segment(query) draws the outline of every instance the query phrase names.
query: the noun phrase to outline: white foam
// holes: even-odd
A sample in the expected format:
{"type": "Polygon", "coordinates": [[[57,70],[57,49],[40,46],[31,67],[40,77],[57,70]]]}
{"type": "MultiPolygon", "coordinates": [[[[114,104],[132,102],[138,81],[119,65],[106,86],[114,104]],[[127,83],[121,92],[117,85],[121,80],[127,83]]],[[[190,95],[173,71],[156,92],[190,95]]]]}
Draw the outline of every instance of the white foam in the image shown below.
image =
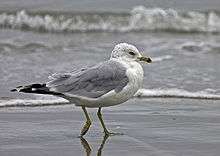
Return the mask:
{"type": "Polygon", "coordinates": [[[172,89],[140,89],[135,96],[137,97],[148,98],[184,98],[195,99],[220,100],[220,95],[207,92],[209,91],[207,90],[195,92],[191,92],[186,90],[174,88],[170,88],[172,89]]]}
{"type": "Polygon", "coordinates": [[[163,55],[165,56],[156,57],[152,58],[153,62],[160,62],[165,60],[169,60],[173,58],[173,56],[169,55],[163,55]]]}
{"type": "Polygon", "coordinates": [[[132,18],[131,22],[134,27],[134,28],[138,29],[165,30],[175,31],[192,32],[218,32],[220,31],[219,26],[220,19],[217,14],[213,12],[209,13],[208,17],[205,13],[204,13],[192,11],[187,12],[183,14],[182,14],[177,11],[173,9],[151,8],[146,8],[142,6],[137,6],[139,7],[135,7],[132,11],[132,18]],[[208,23],[206,22],[209,21],[208,23]]]}
{"type": "Polygon", "coordinates": [[[0,107],[21,107],[30,106],[28,107],[35,106],[42,106],[55,105],[59,105],[68,104],[68,101],[64,99],[60,98],[55,98],[57,99],[50,99],[38,100],[22,99],[18,99],[4,100],[0,100],[0,107]]]}
{"type": "Polygon", "coordinates": [[[132,9],[132,11],[126,14],[114,13],[98,13],[72,14],[59,13],[53,14],[52,12],[47,14],[37,13],[31,14],[26,12],[25,10],[19,11],[15,14],[7,13],[0,13],[0,27],[4,27],[14,29],[30,30],[35,31],[58,32],[71,32],[104,31],[110,32],[117,31],[121,32],[138,31],[158,31],[181,32],[215,32],[220,33],[220,16],[216,12],[212,11],[208,12],[209,13],[203,12],[192,11],[184,12],[179,12],[173,9],[151,8],[146,8],[143,6],[137,6],[132,9]]]}

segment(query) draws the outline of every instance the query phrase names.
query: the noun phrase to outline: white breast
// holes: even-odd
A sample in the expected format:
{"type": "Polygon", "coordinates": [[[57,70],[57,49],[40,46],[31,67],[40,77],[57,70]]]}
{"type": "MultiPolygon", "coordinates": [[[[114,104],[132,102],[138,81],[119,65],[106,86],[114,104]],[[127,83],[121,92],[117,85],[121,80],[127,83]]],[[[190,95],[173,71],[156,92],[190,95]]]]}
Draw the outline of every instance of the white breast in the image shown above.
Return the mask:
{"type": "Polygon", "coordinates": [[[124,66],[127,68],[126,74],[129,80],[129,82],[123,89],[123,90],[117,93],[115,91],[111,91],[111,92],[107,94],[102,97],[103,99],[102,107],[110,106],[120,104],[126,101],[132,97],[133,97],[134,94],[139,90],[143,83],[143,70],[142,66],[138,63],[134,61],[132,62],[119,62],[124,66]]]}
{"type": "Polygon", "coordinates": [[[131,96],[132,96],[137,92],[140,87],[142,87],[143,81],[143,69],[141,65],[137,62],[133,61],[134,62],[128,62],[127,65],[127,70],[126,75],[127,75],[129,79],[129,83],[128,84],[124,89],[127,93],[128,94],[131,96]]]}

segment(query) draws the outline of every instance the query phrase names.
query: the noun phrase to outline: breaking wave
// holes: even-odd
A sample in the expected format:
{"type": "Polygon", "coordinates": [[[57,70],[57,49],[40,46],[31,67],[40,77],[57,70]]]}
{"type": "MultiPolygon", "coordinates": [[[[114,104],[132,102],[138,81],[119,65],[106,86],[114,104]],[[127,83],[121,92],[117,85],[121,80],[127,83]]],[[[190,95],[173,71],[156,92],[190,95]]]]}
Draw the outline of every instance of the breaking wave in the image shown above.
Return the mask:
{"type": "Polygon", "coordinates": [[[18,99],[4,100],[0,100],[0,108],[3,107],[29,107],[44,106],[57,105],[61,105],[70,104],[67,100],[59,98],[55,99],[40,99],[36,100],[24,99],[18,99]]]}
{"type": "Polygon", "coordinates": [[[0,28],[7,28],[25,30],[41,32],[91,32],[95,31],[100,32],[119,32],[142,31],[155,31],[178,32],[194,32],[205,33],[209,32],[214,33],[220,33],[220,15],[216,11],[202,12],[195,11],[181,12],[173,9],[151,8],[146,8],[142,6],[132,8],[131,12],[123,13],[67,13],[57,13],[53,12],[41,13],[43,12],[35,13],[31,13],[24,10],[14,13],[10,13],[4,12],[0,13],[0,28]]]}
{"type": "MultiPolygon", "coordinates": [[[[180,89],[172,88],[174,89],[141,89],[136,93],[135,97],[138,98],[177,98],[194,99],[213,100],[220,100],[220,95],[218,94],[212,93],[207,91],[193,92],[188,91],[180,89]]],[[[43,106],[58,105],[62,105],[71,104],[73,103],[70,103],[66,100],[65,99],[48,96],[41,96],[43,97],[38,96],[38,99],[34,100],[26,99],[14,99],[0,100],[0,108],[3,107],[30,107],[43,106]]]]}
{"type": "Polygon", "coordinates": [[[196,99],[213,100],[220,100],[220,95],[218,94],[216,94],[205,91],[191,92],[186,90],[174,88],[172,89],[141,89],[137,92],[135,96],[141,98],[179,98],[192,99],[196,99]]]}

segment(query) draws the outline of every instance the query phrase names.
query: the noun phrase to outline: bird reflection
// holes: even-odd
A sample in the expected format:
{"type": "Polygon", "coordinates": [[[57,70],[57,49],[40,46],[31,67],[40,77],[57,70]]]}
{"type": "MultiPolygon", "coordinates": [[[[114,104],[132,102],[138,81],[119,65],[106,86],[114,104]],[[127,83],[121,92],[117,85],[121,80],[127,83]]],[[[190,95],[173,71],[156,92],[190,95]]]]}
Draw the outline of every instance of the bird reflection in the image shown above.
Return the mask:
{"type": "Polygon", "coordinates": [[[86,139],[85,139],[82,137],[80,137],[81,141],[81,143],[83,147],[85,150],[87,156],[90,156],[91,152],[91,148],[89,144],[86,139]]]}
{"type": "MultiPolygon", "coordinates": [[[[91,154],[92,149],[91,148],[89,144],[85,138],[81,137],[80,136],[81,142],[81,143],[85,151],[87,156],[90,156],[91,154]]],[[[109,137],[109,135],[104,135],[101,143],[97,152],[97,156],[101,156],[102,155],[102,151],[106,142],[109,137]]]]}

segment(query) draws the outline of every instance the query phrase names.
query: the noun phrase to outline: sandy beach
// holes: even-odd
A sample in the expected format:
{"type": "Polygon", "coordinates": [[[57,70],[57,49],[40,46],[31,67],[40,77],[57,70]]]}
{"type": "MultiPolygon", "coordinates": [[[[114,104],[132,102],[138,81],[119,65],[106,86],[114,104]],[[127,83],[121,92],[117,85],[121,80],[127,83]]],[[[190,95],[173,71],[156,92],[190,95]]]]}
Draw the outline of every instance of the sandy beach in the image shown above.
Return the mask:
{"type": "Polygon", "coordinates": [[[220,113],[219,115],[220,108],[219,101],[205,100],[160,99],[132,99],[132,100],[120,106],[103,109],[105,121],[109,129],[118,132],[123,132],[125,135],[118,136],[114,136],[107,138],[103,138],[102,131],[96,116],[96,109],[89,109],[91,115],[93,119],[93,124],[88,134],[82,139],[78,138],[79,133],[82,125],[84,117],[80,109],[72,105],[58,106],[4,108],[0,108],[0,156],[15,156],[19,155],[26,156],[40,156],[44,155],[51,156],[76,156],[91,155],[120,156],[149,156],[218,156],[220,152],[220,113]]]}

